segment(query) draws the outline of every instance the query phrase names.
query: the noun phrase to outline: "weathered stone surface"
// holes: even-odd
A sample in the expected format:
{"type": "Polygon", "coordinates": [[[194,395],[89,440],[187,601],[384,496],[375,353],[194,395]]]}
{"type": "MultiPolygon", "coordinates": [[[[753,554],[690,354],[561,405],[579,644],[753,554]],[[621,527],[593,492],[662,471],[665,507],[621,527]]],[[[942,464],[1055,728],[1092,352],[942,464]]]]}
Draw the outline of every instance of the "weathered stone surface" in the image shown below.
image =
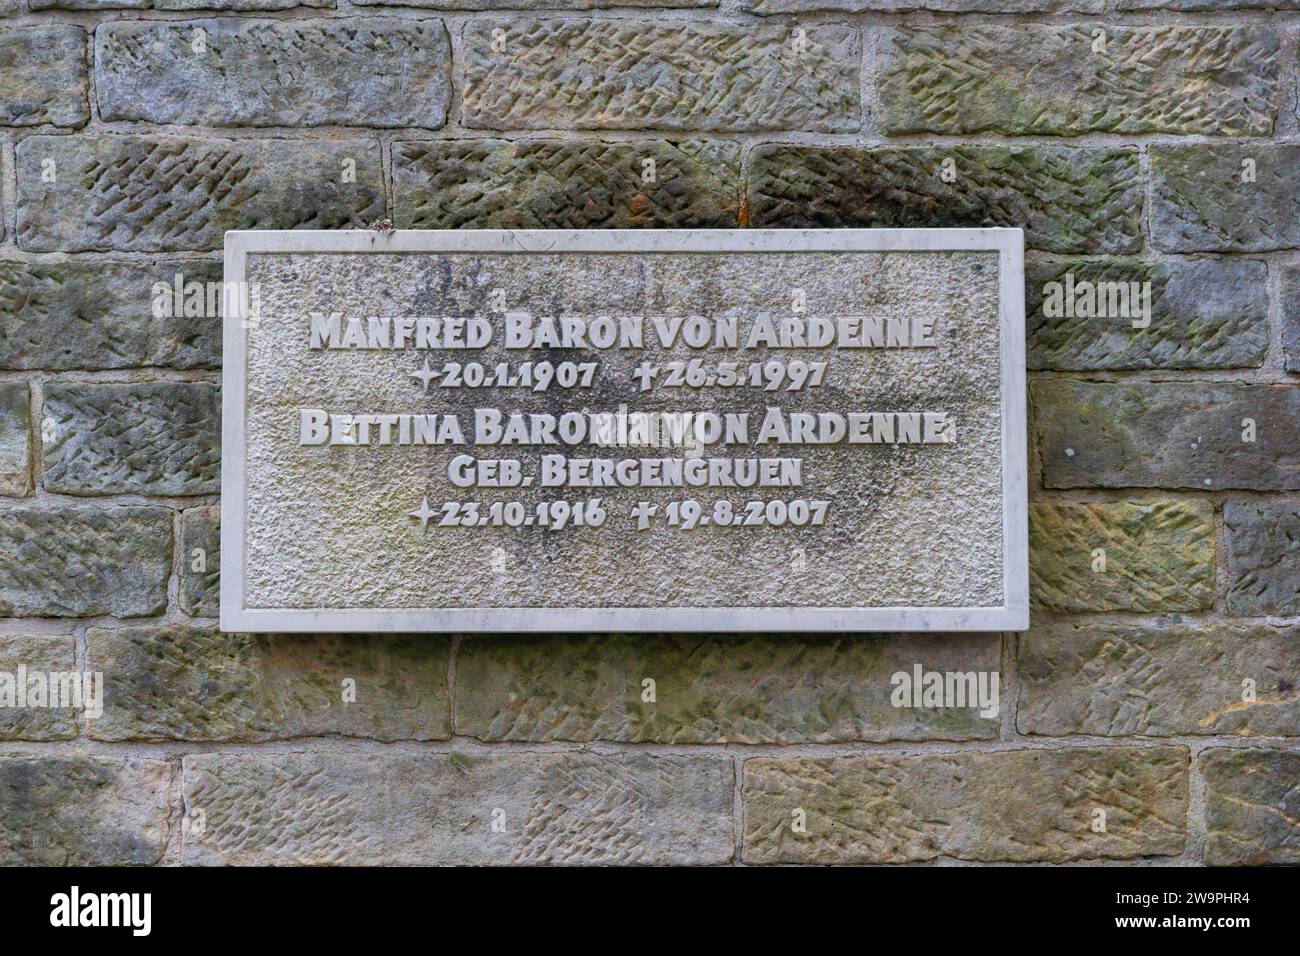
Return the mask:
{"type": "Polygon", "coordinates": [[[0,510],[0,615],[77,617],[110,614],[122,618],[160,613],[166,607],[167,583],[172,557],[172,513],[167,508],[123,507],[106,509],[59,508],[44,510],[0,510]]]}
{"type": "Polygon", "coordinates": [[[1033,382],[1030,390],[1046,488],[1104,487],[1109,488],[1140,487],[1203,489],[1300,490],[1300,387],[1247,384],[1116,382],[1104,383],[1058,380],[1033,382]],[[1254,441],[1244,440],[1249,434],[1248,420],[1254,423],[1254,441]]]}
{"type": "Polygon", "coordinates": [[[886,134],[928,132],[955,134],[991,132],[1014,135],[1079,135],[1090,132],[1153,133],[1260,136],[1271,134],[1278,110],[1280,37],[1274,29],[1228,25],[1130,27],[1095,23],[1062,25],[940,25],[881,31],[878,51],[881,122],[886,134]],[[1094,31],[1105,29],[1105,43],[1099,50],[1094,31]]]}
{"type": "Polygon", "coordinates": [[[450,736],[450,706],[446,682],[449,652],[448,640],[436,636],[284,635],[223,634],[214,629],[165,626],[89,630],[87,638],[91,669],[105,673],[106,692],[103,718],[90,722],[90,736],[106,740],[252,741],[328,735],[386,740],[444,740],[450,736]],[[356,701],[344,700],[352,689],[356,701]]]}
{"type": "Polygon", "coordinates": [[[17,706],[18,687],[31,685],[23,679],[38,671],[42,676],[75,671],[73,635],[0,634],[0,740],[63,740],[75,737],[78,711],[70,708],[56,708],[48,706],[17,706]]]}
{"type": "Polygon", "coordinates": [[[31,468],[30,396],[28,383],[24,382],[0,383],[0,495],[24,496],[30,493],[32,485],[31,468]]]}
{"type": "Polygon", "coordinates": [[[368,141],[221,140],[209,138],[131,135],[127,136],[32,136],[18,143],[18,245],[29,251],[85,251],[92,250],[163,251],[220,249],[226,230],[301,228],[325,229],[364,224],[379,218],[384,206],[379,144],[368,141]],[[44,161],[54,160],[57,182],[41,182],[44,161]]]}
{"type": "Polygon", "coordinates": [[[950,635],[939,641],[913,635],[881,636],[856,635],[838,640],[790,636],[749,638],[692,638],[633,635],[583,638],[476,638],[463,641],[457,659],[457,733],[491,741],[611,740],[679,744],[714,743],[803,743],[857,740],[992,738],[999,734],[999,720],[981,717],[976,709],[896,708],[890,704],[892,675],[921,664],[925,670],[997,672],[1000,666],[1000,643],[997,635],[950,635]],[[645,701],[646,680],[654,681],[654,701],[645,701]]]}
{"type": "Polygon", "coordinates": [[[1254,500],[1226,501],[1224,508],[1228,586],[1226,602],[1229,613],[1239,615],[1300,615],[1300,500],[1254,500]]]}
{"type": "Polygon", "coordinates": [[[0,368],[25,370],[114,369],[141,366],[168,366],[178,368],[213,367],[220,366],[222,295],[216,295],[217,315],[185,315],[185,296],[175,308],[176,296],[155,295],[155,284],[162,283],[174,289],[179,274],[182,284],[195,283],[206,284],[223,282],[221,261],[189,259],[146,264],[76,260],[57,262],[0,262],[0,368]]]}
{"type": "Polygon", "coordinates": [[[1029,509],[1031,603],[1055,611],[1190,611],[1210,608],[1214,597],[1215,542],[1213,505],[1207,501],[1138,501],[1072,503],[1032,502],[1029,509]]]}
{"type": "Polygon", "coordinates": [[[439,128],[445,123],[450,92],[450,43],[442,21],[347,17],[329,20],[269,20],[224,18],[188,21],[119,21],[101,25],[96,32],[96,88],[102,119],[221,126],[305,126],[330,125],[439,128]],[[202,32],[203,52],[194,51],[195,35],[202,32]]]}
{"type": "Polygon", "coordinates": [[[89,118],[86,35],[81,27],[60,24],[26,28],[0,28],[0,126],[24,127],[45,124],[69,127],[82,126],[89,118]]]}
{"type": "Polygon", "coordinates": [[[186,756],[182,764],[186,813],[205,812],[206,832],[185,834],[181,858],[185,863],[402,865],[407,864],[712,864],[729,862],[733,854],[732,820],[734,773],[731,758],[644,754],[522,753],[490,755],[313,752],[288,754],[206,754],[186,756]],[[504,832],[493,832],[494,818],[504,823],[504,832]]]}
{"type": "Polygon", "coordinates": [[[1029,147],[874,148],[772,145],[757,147],[750,156],[751,225],[766,227],[962,227],[1003,226],[1024,228],[1027,247],[1053,252],[1135,252],[1140,246],[1141,187],[1137,153],[1130,149],[1029,147]],[[952,159],[957,178],[949,184],[941,176],[945,159],[952,159]]]}
{"type": "Polygon", "coordinates": [[[282,10],[298,7],[333,9],[336,5],[335,0],[28,0],[33,11],[52,9],[85,10],[118,9],[184,11],[196,10],[249,11],[282,10]]]}
{"type": "Polygon", "coordinates": [[[94,495],[125,493],[172,495],[216,493],[220,488],[220,394],[218,386],[200,382],[90,383],[55,383],[45,389],[43,444],[44,485],[47,490],[67,494],[94,495]],[[52,423],[53,439],[45,439],[52,423]]]}
{"type": "Polygon", "coordinates": [[[1030,369],[1079,370],[1171,369],[1257,367],[1263,364],[1268,344],[1267,268],[1263,262],[1229,259],[1143,261],[1128,259],[1029,260],[1026,264],[1026,302],[1027,364],[1030,369]],[[1064,299],[1068,276],[1074,277],[1075,305],[1102,315],[1066,315],[1058,308],[1048,317],[1043,303],[1059,291],[1064,299]],[[1128,298],[1127,315],[1118,296],[1121,284],[1132,293],[1132,283],[1149,283],[1150,316],[1140,314],[1141,288],[1128,298]],[[1147,328],[1134,328],[1134,324],[1150,318],[1147,328]],[[1099,308],[1091,309],[1094,293],[1099,308]]]}
{"type": "Polygon", "coordinates": [[[161,760],[59,754],[48,751],[37,753],[6,752],[0,755],[0,866],[114,866],[155,864],[161,859],[168,833],[167,789],[173,772],[169,764],[161,760]]]}
{"type": "Polygon", "coordinates": [[[1206,789],[1206,838],[1204,860],[1208,865],[1295,865],[1300,862],[1300,827],[1295,823],[1300,816],[1300,752],[1247,748],[1217,748],[1206,751],[1201,757],[1206,789]]]}
{"type": "Polygon", "coordinates": [[[1300,372],[1300,265],[1287,265],[1280,268],[1280,286],[1282,305],[1282,342],[1284,365],[1288,372],[1300,372]]]}
{"type": "Polygon", "coordinates": [[[771,15],[823,11],[862,12],[901,12],[924,11],[997,13],[1069,12],[1100,13],[1104,8],[1104,0],[742,0],[742,8],[759,15],[771,15]]]}
{"type": "Polygon", "coordinates": [[[1180,854],[1185,846],[1189,756],[1185,747],[1119,747],[910,755],[880,755],[822,758],[762,758],[746,760],[743,771],[744,829],[743,859],[748,863],[866,864],[924,861],[940,857],[984,861],[1045,862],[1180,854]],[[807,833],[792,832],[795,810],[805,811],[807,833]],[[1094,812],[1106,811],[1106,832],[1092,832],[1094,812]]]}
{"type": "Polygon", "coordinates": [[[465,83],[462,120],[469,127],[492,129],[620,129],[843,132],[859,129],[860,44],[857,29],[839,25],[809,25],[806,30],[807,49],[796,53],[789,28],[717,22],[570,18],[539,20],[518,18],[504,21],[485,19],[468,22],[464,31],[465,83]],[[506,52],[493,51],[493,30],[505,29],[506,52]]]}
{"type": "Polygon", "coordinates": [[[396,6],[455,11],[480,11],[496,9],[523,10],[531,11],[612,9],[627,7],[652,8],[706,8],[719,6],[719,0],[354,0],[353,6],[396,6]]]}
{"type": "Polygon", "coordinates": [[[1017,720],[1020,732],[1041,735],[1159,736],[1189,734],[1300,735],[1300,626],[1276,627],[1225,622],[1174,624],[1159,620],[1156,625],[1117,623],[1060,624],[1035,627],[1019,638],[1020,689],[1017,720]],[[1254,681],[1255,700],[1243,700],[1245,680],[1254,681]]]}
{"type": "MultiPolygon", "coordinates": [[[[248,608],[511,609],[622,608],[762,608],[766,627],[779,626],[780,608],[1003,607],[1000,412],[996,252],[698,252],[631,255],[613,250],[539,255],[488,252],[432,256],[313,253],[248,256],[246,278],[260,285],[263,314],[292,318],[264,322],[247,338],[245,596],[248,608]],[[805,494],[824,498],[832,530],[798,522],[661,534],[638,532],[635,520],[616,520],[569,535],[525,527],[440,527],[409,515],[422,501],[460,500],[463,491],[446,481],[452,448],[306,448],[299,444],[301,395],[330,395],[335,407],[406,408],[413,399],[410,350],[333,350],[326,361],[308,346],[310,313],[464,315],[491,304],[492,288],[505,290],[511,308],[547,316],[753,316],[789,299],[791,289],[804,289],[811,308],[866,301],[885,315],[932,315],[939,348],[839,349],[822,401],[845,409],[942,407],[958,420],[959,443],[801,445],[805,494]]],[[[599,349],[600,371],[588,398],[526,393],[508,398],[512,413],[681,407],[687,396],[644,397],[634,373],[638,363],[686,356],[682,345],[665,349],[648,322],[643,349],[599,349]]],[[[649,487],[596,479],[609,516],[630,516],[640,500],[666,505],[684,490],[647,473],[649,487]]],[[[736,388],[719,408],[749,415],[749,434],[731,449],[755,441],[774,393],[736,388]]],[[[451,387],[438,402],[442,414],[458,413],[468,432],[484,390],[451,387]]],[[[498,336],[475,356],[487,368],[518,357],[498,336]]],[[[743,500],[780,492],[731,484],[729,497],[743,522],[743,500]]],[[[540,482],[518,493],[529,510],[552,493],[540,482]]],[[[536,451],[526,451],[525,475],[541,474],[536,451]]],[[[612,620],[590,631],[617,630],[621,622],[612,620]]],[[[735,357],[728,348],[707,354],[735,357]]]]}
{"type": "Polygon", "coordinates": [[[1118,11],[1161,9],[1193,12],[1218,12],[1232,10],[1265,9],[1288,10],[1300,9],[1300,0],[1118,0],[1118,11]]]}
{"type": "Polygon", "coordinates": [[[1300,247],[1300,145],[1255,143],[1217,144],[1157,145],[1149,149],[1153,185],[1152,240],[1158,248],[1173,252],[1224,251],[1253,252],[1300,247]]]}
{"type": "Polygon", "coordinates": [[[600,142],[586,141],[469,139],[397,143],[393,148],[395,221],[399,228],[736,228],[743,197],[739,147],[732,143],[645,141],[600,142]]]}
{"type": "Polygon", "coordinates": [[[220,536],[219,532],[220,508],[214,506],[189,509],[182,513],[181,520],[180,545],[181,549],[179,598],[182,609],[192,616],[216,618],[219,613],[220,536]]]}

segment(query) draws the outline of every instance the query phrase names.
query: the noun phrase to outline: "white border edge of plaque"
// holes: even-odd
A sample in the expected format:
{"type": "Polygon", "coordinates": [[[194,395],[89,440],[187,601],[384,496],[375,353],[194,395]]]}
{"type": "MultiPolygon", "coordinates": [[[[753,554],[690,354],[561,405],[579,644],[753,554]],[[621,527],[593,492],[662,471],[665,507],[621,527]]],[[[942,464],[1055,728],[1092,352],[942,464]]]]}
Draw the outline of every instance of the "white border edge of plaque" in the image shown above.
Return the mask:
{"type": "Polygon", "coordinates": [[[1018,228],[927,228],[923,229],[544,230],[333,230],[229,231],[224,236],[224,277],[227,288],[242,288],[247,255],[307,253],[530,252],[610,252],[997,251],[999,255],[1000,377],[1002,385],[1003,590],[1006,601],[1002,607],[758,608],[526,608],[314,609],[246,608],[243,603],[245,514],[243,507],[227,509],[226,502],[244,501],[246,351],[241,296],[227,296],[230,306],[223,328],[220,629],[225,632],[640,632],[1021,631],[1028,628],[1027,398],[1026,394],[1023,231],[1018,228]]]}

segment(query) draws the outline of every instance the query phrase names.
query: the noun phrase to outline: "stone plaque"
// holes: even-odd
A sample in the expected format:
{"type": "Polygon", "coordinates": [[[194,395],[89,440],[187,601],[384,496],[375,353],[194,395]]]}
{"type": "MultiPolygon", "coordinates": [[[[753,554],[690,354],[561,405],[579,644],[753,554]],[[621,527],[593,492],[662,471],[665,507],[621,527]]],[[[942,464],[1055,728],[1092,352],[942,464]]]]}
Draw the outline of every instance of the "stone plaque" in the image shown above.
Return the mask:
{"type": "Polygon", "coordinates": [[[227,233],[220,614],[223,629],[247,631],[752,631],[1023,629],[1028,621],[1022,233],[1018,229],[902,230],[239,232],[227,233]]]}

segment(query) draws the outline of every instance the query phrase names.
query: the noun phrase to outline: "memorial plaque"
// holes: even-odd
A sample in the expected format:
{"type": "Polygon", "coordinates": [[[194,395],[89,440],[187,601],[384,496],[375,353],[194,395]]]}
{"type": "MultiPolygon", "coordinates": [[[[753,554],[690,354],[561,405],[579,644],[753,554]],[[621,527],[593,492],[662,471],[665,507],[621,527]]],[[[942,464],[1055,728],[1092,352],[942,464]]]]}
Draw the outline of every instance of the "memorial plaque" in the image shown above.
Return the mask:
{"type": "Polygon", "coordinates": [[[1028,626],[1022,235],[1018,229],[947,230],[240,232],[227,233],[220,615],[226,631],[644,631],[1007,630],[1028,626]]]}

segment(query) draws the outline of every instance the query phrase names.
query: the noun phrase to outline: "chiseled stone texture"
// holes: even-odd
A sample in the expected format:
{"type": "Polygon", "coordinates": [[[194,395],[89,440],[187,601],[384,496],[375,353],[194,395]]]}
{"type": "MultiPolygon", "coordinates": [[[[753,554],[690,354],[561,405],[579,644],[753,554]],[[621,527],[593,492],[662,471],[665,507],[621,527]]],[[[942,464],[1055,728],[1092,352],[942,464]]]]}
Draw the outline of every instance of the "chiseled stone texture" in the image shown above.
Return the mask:
{"type": "Polygon", "coordinates": [[[347,17],[327,20],[271,20],[226,18],[188,21],[121,21],[102,24],[96,31],[96,88],[102,119],[221,126],[308,126],[327,125],[438,128],[445,123],[450,93],[450,43],[442,21],[347,17]],[[200,30],[205,41],[202,53],[193,50],[193,39],[200,30]]]}
{"type": "Polygon", "coordinates": [[[1300,815],[1300,752],[1251,748],[1216,748],[1206,751],[1201,757],[1206,789],[1206,838],[1204,860],[1207,865],[1300,865],[1300,827],[1295,824],[1300,815]]]}
{"type": "Polygon", "coordinates": [[[1278,107],[1279,34],[1272,29],[1227,25],[1135,27],[1087,23],[1063,25],[940,25],[881,31],[879,46],[881,122],[886,134],[991,132],[1014,135],[1079,135],[1091,132],[1262,136],[1271,134],[1278,107]],[[1104,28],[1105,45],[1097,51],[1094,32],[1104,28]]]}
{"type": "Polygon", "coordinates": [[[108,740],[255,741],[326,735],[369,738],[383,741],[447,739],[450,735],[450,707],[447,687],[448,639],[430,635],[274,635],[226,634],[213,629],[168,625],[88,630],[87,639],[90,668],[105,674],[106,690],[103,718],[89,722],[91,737],[108,740]],[[353,703],[344,700],[349,687],[356,689],[353,703]]]}
{"type": "Polygon", "coordinates": [[[1152,241],[1158,248],[1171,252],[1222,251],[1248,252],[1298,248],[1300,242],[1300,144],[1238,143],[1234,144],[1156,145],[1149,148],[1153,193],[1151,220],[1152,241]],[[1254,181],[1242,181],[1251,172],[1243,164],[1249,160],[1254,164],[1254,181]]]}
{"type": "Polygon", "coordinates": [[[13,496],[24,496],[30,493],[32,487],[31,462],[30,398],[29,387],[26,382],[0,383],[0,495],[13,496]]]}
{"type": "Polygon", "coordinates": [[[333,9],[336,5],[335,0],[28,0],[33,12],[52,9],[75,10],[92,10],[115,9],[180,11],[203,10],[213,10],[239,12],[253,11],[285,10],[297,7],[333,9]]]}
{"type": "Polygon", "coordinates": [[[221,349],[220,295],[216,296],[218,315],[184,315],[185,298],[174,309],[175,294],[158,297],[155,311],[155,285],[161,282],[174,289],[177,275],[187,284],[221,284],[223,277],[222,261],[190,259],[140,263],[76,260],[57,262],[0,261],[0,369],[32,370],[117,369],[144,366],[165,366],[182,369],[219,366],[221,349]]]}
{"type": "Polygon", "coordinates": [[[119,617],[134,617],[160,613],[167,605],[167,583],[172,561],[172,511],[157,507],[72,508],[62,507],[48,509],[0,510],[0,616],[82,617],[109,614],[119,617]]]}
{"type": "Polygon", "coordinates": [[[215,618],[219,613],[220,532],[220,510],[218,506],[186,509],[181,515],[179,587],[178,596],[182,609],[191,616],[215,618]]]}
{"type": "Polygon", "coordinates": [[[44,485],[48,491],[80,495],[128,493],[171,495],[216,493],[220,487],[220,391],[217,385],[199,382],[148,382],[140,383],[56,383],[45,386],[44,421],[54,423],[54,438],[43,445],[44,485]]]}
{"type": "Polygon", "coordinates": [[[1141,182],[1136,151],[1124,148],[1007,147],[893,148],[815,147],[776,144],[757,147],[750,156],[751,225],[758,227],[827,228],[856,227],[1023,227],[1027,246],[1048,252],[1129,253],[1140,249],[1141,182]],[[951,184],[941,178],[944,159],[953,159],[957,175],[951,184]]]}
{"type": "MultiPolygon", "coordinates": [[[[0,0],[0,304],[0,672],[102,670],[109,684],[105,714],[0,707],[0,864],[221,863],[764,863],[1200,861],[1212,864],[1300,864],[1300,144],[1296,143],[1297,0],[657,0],[354,0],[338,12],[336,0],[0,0]],[[1027,367],[1033,371],[1030,567],[1035,626],[1006,640],[1018,674],[997,720],[966,709],[892,708],[892,674],[912,670],[1002,672],[1000,635],[255,635],[218,632],[221,316],[153,312],[157,283],[219,283],[228,229],[362,228],[385,218],[400,228],[1023,227],[1026,239],[1027,367]],[[1044,286],[1069,274],[1079,283],[1151,283],[1151,325],[1134,330],[1131,314],[1044,316],[1044,286]],[[207,831],[182,829],[182,813],[203,809],[207,831]],[[809,833],[789,831],[794,808],[807,810],[809,833]]],[[[520,291],[524,307],[718,311],[722,288],[751,310],[785,300],[794,267],[775,272],[680,267],[625,283],[637,264],[611,261],[531,267],[493,261],[452,276],[407,275],[379,297],[443,315],[483,309],[492,286],[520,291]]],[[[373,525],[345,495],[275,539],[289,571],[320,556],[312,534],[373,525]]],[[[857,547],[853,562],[809,561],[827,594],[891,564],[911,587],[897,531],[884,548],[857,547]]],[[[507,576],[467,584],[513,599],[566,564],[561,540],[541,566],[510,550],[507,576]]],[[[617,539],[578,569],[599,603],[629,580],[626,543],[617,539]]],[[[424,580],[440,601],[465,597],[424,565],[487,567],[487,550],[431,552],[392,585],[424,580]]],[[[700,546],[705,561],[681,561],[680,588],[723,587],[749,557],[700,546]]],[[[296,589],[273,576],[249,583],[320,603],[352,588],[316,571],[296,589]]],[[[996,535],[969,535],[942,575],[948,597],[996,535]]],[[[396,551],[372,540],[359,590],[374,596],[396,551]]],[[[912,281],[912,307],[949,308],[965,293],[912,281]]],[[[391,311],[343,272],[317,278],[349,291],[350,309],[391,311]]],[[[321,487],[348,487],[375,459],[337,463],[321,487]]],[[[804,578],[788,574],[753,586],[776,604],[804,578]]],[[[872,506],[907,496],[871,482],[872,506]]],[[[985,366],[946,359],[969,383],[985,366]]],[[[970,503],[984,491],[944,473],[970,503]]],[[[380,504],[396,512],[408,474],[380,504]]]]}
{"type": "Polygon", "coordinates": [[[911,12],[916,11],[994,13],[1074,12],[1099,13],[1104,9],[1105,0],[742,0],[742,8],[759,15],[771,15],[826,11],[849,12],[911,12]]]}
{"type": "Polygon", "coordinates": [[[730,758],[647,754],[515,753],[486,755],[419,753],[311,753],[200,754],[183,759],[183,787],[186,812],[205,811],[207,831],[184,836],[183,863],[412,865],[417,864],[721,864],[733,858],[734,767],[730,758]],[[492,832],[494,811],[503,811],[504,832],[492,832]]]}
{"type": "Polygon", "coordinates": [[[743,197],[739,145],[725,142],[645,140],[620,142],[474,139],[395,143],[393,150],[395,223],[400,228],[736,228],[743,197]]]}
{"type": "Polygon", "coordinates": [[[844,132],[859,129],[860,43],[856,28],[839,25],[808,25],[806,50],[796,53],[789,28],[783,26],[671,20],[563,18],[543,19],[474,20],[466,25],[463,40],[465,63],[463,122],[469,127],[489,129],[622,129],[844,132]],[[494,30],[506,29],[506,52],[492,50],[494,30]]]}
{"type": "Polygon", "coordinates": [[[1033,605],[1055,611],[1192,611],[1210,608],[1214,597],[1215,544],[1213,503],[1207,501],[1136,501],[1071,503],[1033,502],[1029,506],[1030,590],[1033,605]],[[1096,552],[1104,549],[1104,566],[1096,552]]]}
{"type": "Polygon", "coordinates": [[[1030,390],[1046,488],[1131,487],[1211,490],[1248,489],[1265,491],[1300,490],[1300,387],[1251,384],[1052,381],[1031,382],[1030,390]],[[1255,422],[1255,442],[1244,440],[1247,418],[1255,422]]]}
{"type": "Polygon", "coordinates": [[[398,6],[453,11],[480,11],[496,9],[539,11],[564,11],[624,8],[628,7],[649,8],[706,8],[719,6],[719,0],[353,0],[353,6],[398,6]]]}
{"type": "Polygon", "coordinates": [[[1300,499],[1271,500],[1251,499],[1225,502],[1224,518],[1228,583],[1226,602],[1228,612],[1237,615],[1300,615],[1300,499]]]}
{"type": "Polygon", "coordinates": [[[1220,12],[1232,10],[1252,10],[1256,9],[1289,10],[1300,9],[1300,0],[1118,0],[1118,11],[1150,10],[1155,9],[1192,12],[1220,12]]]}
{"type": "Polygon", "coordinates": [[[1167,260],[1152,262],[1126,258],[1096,260],[1075,258],[1057,261],[1031,260],[1026,263],[1026,304],[1027,368],[1070,371],[1257,367],[1263,364],[1269,341],[1266,264],[1258,261],[1229,259],[1167,260]],[[1075,279],[1074,315],[1045,315],[1044,304],[1049,283],[1058,283],[1063,299],[1067,274],[1075,279]],[[1132,283],[1149,283],[1150,325],[1134,329],[1134,321],[1143,322],[1141,284],[1134,296],[1132,283]],[[1122,314],[1124,300],[1118,297],[1121,284],[1129,295],[1128,315],[1122,314]],[[1104,314],[1079,315],[1079,307],[1104,314]]]}
{"type": "Polygon", "coordinates": [[[997,635],[894,636],[856,635],[840,638],[786,636],[743,638],[622,635],[614,636],[535,638],[466,637],[459,649],[456,675],[457,733],[489,741],[581,741],[608,740],[673,744],[730,743],[819,743],[858,740],[995,738],[1000,721],[981,717],[976,709],[896,708],[890,704],[892,675],[920,664],[928,671],[999,671],[1001,645],[997,635]],[[654,702],[644,701],[646,679],[654,681],[654,702]]]}
{"type": "Polygon", "coordinates": [[[1035,627],[1020,637],[1018,653],[1020,688],[1017,722],[1020,732],[1053,736],[1080,734],[1116,737],[1221,734],[1300,736],[1300,626],[1277,627],[1229,622],[1176,624],[1160,618],[1156,623],[1071,623],[1035,627]],[[1243,701],[1243,680],[1255,681],[1255,700],[1243,701]]]}
{"type": "Polygon", "coordinates": [[[744,830],[743,859],[748,863],[862,864],[920,862],[941,857],[990,862],[1050,862],[1179,854],[1185,849],[1189,754],[1184,747],[1118,747],[835,757],[761,758],[746,760],[743,772],[744,830]],[[805,810],[807,833],[794,833],[791,825],[795,809],[805,810]],[[1096,809],[1106,810],[1106,832],[1091,831],[1096,809]]]}
{"type": "Polygon", "coordinates": [[[359,140],[301,141],[279,140],[231,140],[163,135],[110,135],[102,136],[32,136],[18,142],[18,245],[28,251],[164,251],[220,249],[227,229],[337,228],[370,223],[383,213],[383,191],[379,143],[359,140]],[[42,163],[52,158],[58,176],[55,183],[42,182],[42,163]],[[344,182],[355,167],[355,181],[344,182]]]}
{"type": "Polygon", "coordinates": [[[52,24],[38,27],[0,28],[0,126],[24,127],[45,124],[67,127],[81,126],[89,119],[87,53],[87,34],[81,27],[61,24],[52,24]]]}
{"type": "Polygon", "coordinates": [[[0,866],[118,866],[155,864],[161,859],[168,834],[167,791],[174,771],[166,761],[132,757],[72,755],[47,750],[35,753],[7,751],[0,754],[0,866]]]}
{"type": "Polygon", "coordinates": [[[67,708],[56,708],[45,706],[17,707],[17,687],[21,684],[19,668],[25,668],[23,677],[39,671],[45,674],[68,673],[75,671],[73,636],[0,633],[0,705],[0,740],[21,740],[34,741],[71,739],[76,736],[77,711],[67,708]]]}
{"type": "Polygon", "coordinates": [[[1300,265],[1288,265],[1280,267],[1280,288],[1282,303],[1282,345],[1285,369],[1289,372],[1300,373],[1300,265]]]}

